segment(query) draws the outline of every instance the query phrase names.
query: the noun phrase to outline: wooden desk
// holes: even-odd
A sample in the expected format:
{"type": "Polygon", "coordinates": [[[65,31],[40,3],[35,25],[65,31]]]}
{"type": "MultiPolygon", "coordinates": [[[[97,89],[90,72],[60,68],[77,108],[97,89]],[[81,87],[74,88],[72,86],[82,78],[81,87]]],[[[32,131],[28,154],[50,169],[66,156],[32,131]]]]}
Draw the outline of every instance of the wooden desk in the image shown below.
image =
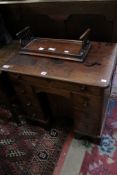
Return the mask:
{"type": "Polygon", "coordinates": [[[17,97],[19,98],[24,109],[30,117],[35,118],[37,116],[41,123],[46,123],[51,117],[43,113],[42,106],[39,99],[41,96],[41,100],[44,96],[43,95],[45,92],[48,96],[48,102],[50,110],[54,116],[55,112],[59,116],[59,112],[62,113],[61,110],[65,113],[64,117],[71,117],[74,122],[74,130],[77,134],[79,132],[90,136],[97,137],[101,136],[102,129],[104,124],[104,116],[110,93],[112,76],[115,67],[117,51],[117,45],[108,43],[100,43],[92,42],[92,47],[84,63],[80,63],[76,62],[59,60],[49,58],[32,56],[21,55],[17,55],[11,59],[6,63],[2,66],[1,70],[8,76],[13,84],[17,97]],[[62,101],[59,100],[59,106],[63,105],[64,107],[59,110],[56,106],[58,97],[61,97],[62,101]]]}

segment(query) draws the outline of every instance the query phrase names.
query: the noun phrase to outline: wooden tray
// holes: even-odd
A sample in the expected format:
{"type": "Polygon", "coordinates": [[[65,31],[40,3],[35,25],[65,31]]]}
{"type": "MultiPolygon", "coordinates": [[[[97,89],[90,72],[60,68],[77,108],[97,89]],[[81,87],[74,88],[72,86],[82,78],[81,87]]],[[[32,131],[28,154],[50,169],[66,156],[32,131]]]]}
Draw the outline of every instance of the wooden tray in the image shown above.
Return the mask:
{"type": "Polygon", "coordinates": [[[20,50],[20,54],[24,54],[36,56],[41,56],[53,58],[58,59],[70,60],[74,61],[83,62],[89,50],[91,45],[90,42],[85,42],[85,45],[83,41],[78,40],[69,40],[59,39],[41,38],[36,38],[38,39],[34,39],[23,48],[20,50]]]}

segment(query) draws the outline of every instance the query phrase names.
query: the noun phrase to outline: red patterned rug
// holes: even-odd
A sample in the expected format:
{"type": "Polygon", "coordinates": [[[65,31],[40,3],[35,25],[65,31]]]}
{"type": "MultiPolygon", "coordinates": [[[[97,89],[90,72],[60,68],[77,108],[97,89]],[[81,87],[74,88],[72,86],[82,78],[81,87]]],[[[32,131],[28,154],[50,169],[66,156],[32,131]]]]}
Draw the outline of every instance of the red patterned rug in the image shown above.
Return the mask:
{"type": "MultiPolygon", "coordinates": [[[[43,129],[38,126],[34,126],[26,124],[25,124],[21,126],[17,126],[16,123],[12,122],[12,123],[7,122],[6,125],[3,121],[1,125],[0,123],[0,175],[52,175],[54,169],[59,158],[61,150],[70,130],[61,126],[55,127],[47,131],[48,130],[43,129]]],[[[7,111],[2,110],[1,108],[1,116],[2,116],[6,115],[7,111]]]]}
{"type": "Polygon", "coordinates": [[[117,99],[112,99],[114,98],[110,99],[108,109],[106,122],[102,138],[101,145],[99,146],[92,144],[88,143],[87,145],[87,149],[85,153],[85,154],[81,168],[80,173],[80,175],[117,175],[117,99]]]}

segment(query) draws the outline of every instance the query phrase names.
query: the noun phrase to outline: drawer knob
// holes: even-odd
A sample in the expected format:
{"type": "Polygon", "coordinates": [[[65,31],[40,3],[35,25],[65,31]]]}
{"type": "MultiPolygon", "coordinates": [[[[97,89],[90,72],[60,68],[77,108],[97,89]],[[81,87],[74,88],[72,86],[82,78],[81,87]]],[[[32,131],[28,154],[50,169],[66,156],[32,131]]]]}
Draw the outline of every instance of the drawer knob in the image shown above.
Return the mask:
{"type": "Polygon", "coordinates": [[[81,85],[83,86],[80,86],[80,91],[85,91],[86,90],[86,86],[85,85],[81,85]]]}

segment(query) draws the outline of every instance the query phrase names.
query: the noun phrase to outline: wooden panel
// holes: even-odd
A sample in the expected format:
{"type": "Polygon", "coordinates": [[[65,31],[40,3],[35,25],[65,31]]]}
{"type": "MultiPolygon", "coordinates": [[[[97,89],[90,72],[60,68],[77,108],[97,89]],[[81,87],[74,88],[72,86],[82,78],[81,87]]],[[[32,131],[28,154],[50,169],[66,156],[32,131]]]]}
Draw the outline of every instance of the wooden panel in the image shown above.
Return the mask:
{"type": "Polygon", "coordinates": [[[77,39],[79,36],[87,26],[91,26],[93,30],[91,36],[92,40],[111,41],[112,41],[112,35],[115,42],[116,40],[117,42],[117,33],[116,35],[117,27],[117,21],[116,23],[117,15],[116,9],[117,7],[117,2],[112,0],[110,1],[99,1],[95,0],[85,1],[87,0],[82,1],[76,0],[78,1],[59,1],[55,2],[55,1],[51,2],[39,1],[38,3],[18,4],[9,5],[5,6],[1,6],[1,10],[3,13],[4,18],[5,16],[5,21],[9,30],[13,36],[22,28],[23,28],[25,23],[31,26],[32,31],[33,31],[35,36],[62,38],[73,38],[77,39]],[[38,23],[35,23],[35,19],[37,19],[38,23]]]}
{"type": "Polygon", "coordinates": [[[56,120],[58,118],[60,119],[61,117],[66,119],[67,118],[73,118],[72,113],[72,103],[71,98],[67,98],[60,95],[52,94],[53,93],[49,93],[47,94],[48,98],[49,104],[52,114],[53,118],[56,120]]]}
{"type": "Polygon", "coordinates": [[[34,92],[33,91],[31,87],[24,81],[23,82],[23,77],[22,79],[18,78],[20,76],[12,76],[14,75],[10,76],[11,81],[13,82],[13,86],[15,90],[16,94],[16,95],[18,98],[23,108],[23,109],[27,115],[27,118],[31,119],[36,120],[42,123],[47,123],[48,121],[47,116],[45,116],[43,112],[38,98],[34,92]]]}
{"type": "MultiPolygon", "coordinates": [[[[54,80],[50,79],[42,78],[37,78],[29,76],[24,76],[22,77],[32,85],[36,85],[34,86],[39,87],[45,88],[43,87],[53,88],[62,89],[70,91],[74,91],[79,92],[82,94],[88,94],[99,95],[97,96],[101,95],[102,91],[101,92],[100,88],[96,87],[88,86],[80,84],[71,83],[67,82],[54,80]]],[[[16,76],[15,74],[12,76],[16,76]]]]}
{"type": "Polygon", "coordinates": [[[99,116],[99,114],[86,112],[85,110],[85,112],[80,110],[74,109],[74,128],[75,132],[82,132],[83,134],[93,136],[93,135],[97,136],[95,135],[100,135],[100,126],[99,122],[101,117],[100,115],[101,115],[101,112],[99,116]]]}
{"type": "Polygon", "coordinates": [[[100,113],[103,106],[103,98],[101,96],[97,97],[93,96],[89,94],[90,95],[83,95],[73,92],[71,98],[72,96],[72,102],[74,107],[80,109],[82,108],[82,110],[88,111],[93,113],[98,112],[96,113],[100,113]]]}

